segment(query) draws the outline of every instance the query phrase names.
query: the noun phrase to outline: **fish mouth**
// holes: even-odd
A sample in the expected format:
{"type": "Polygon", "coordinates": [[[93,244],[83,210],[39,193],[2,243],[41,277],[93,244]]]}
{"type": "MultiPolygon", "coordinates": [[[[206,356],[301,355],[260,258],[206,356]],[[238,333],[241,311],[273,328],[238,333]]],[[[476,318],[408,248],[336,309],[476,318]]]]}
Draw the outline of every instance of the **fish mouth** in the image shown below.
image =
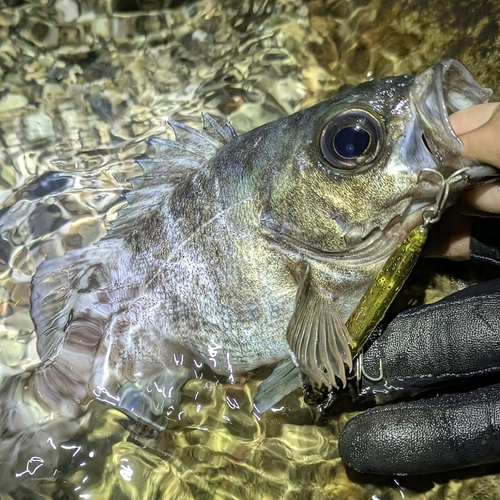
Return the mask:
{"type": "Polygon", "coordinates": [[[487,103],[493,92],[481,86],[458,60],[449,58],[435,65],[416,77],[410,91],[410,102],[421,130],[421,141],[432,156],[434,161],[434,167],[446,178],[458,169],[471,168],[467,173],[469,183],[498,173],[493,167],[483,165],[472,159],[462,157],[463,144],[452,128],[450,120],[450,115],[455,112],[478,104],[487,103]]]}
{"type": "Polygon", "coordinates": [[[487,103],[493,92],[481,86],[458,60],[449,58],[435,65],[416,77],[410,89],[410,106],[414,119],[410,126],[408,148],[412,153],[406,158],[412,169],[418,176],[417,186],[407,215],[424,210],[434,200],[442,184],[439,180],[441,176],[434,176],[434,182],[429,180],[433,176],[422,176],[423,170],[433,170],[441,174],[444,179],[448,179],[460,170],[463,174],[449,185],[450,193],[446,206],[453,204],[460,191],[498,179],[500,172],[496,168],[462,156],[463,144],[451,126],[450,115],[455,112],[475,105],[487,103]]]}

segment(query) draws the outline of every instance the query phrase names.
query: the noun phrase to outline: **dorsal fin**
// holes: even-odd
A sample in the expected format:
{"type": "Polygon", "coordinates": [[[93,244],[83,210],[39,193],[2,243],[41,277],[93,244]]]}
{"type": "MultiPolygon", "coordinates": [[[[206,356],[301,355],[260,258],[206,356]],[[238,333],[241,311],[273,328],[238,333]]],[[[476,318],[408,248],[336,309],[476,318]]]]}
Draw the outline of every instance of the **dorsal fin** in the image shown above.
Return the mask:
{"type": "MultiPolygon", "coordinates": [[[[210,115],[203,113],[203,130],[198,130],[183,124],[173,121],[168,121],[175,134],[175,141],[158,138],[152,138],[149,142],[154,147],[155,153],[153,157],[144,157],[137,160],[138,164],[143,168],[145,177],[152,173],[160,175],[162,178],[172,172],[179,172],[192,169],[198,169],[204,160],[208,159],[226,144],[238,135],[228,121],[223,127],[210,115]]],[[[139,188],[141,184],[136,179],[134,189],[139,188]]]]}
{"type": "Polygon", "coordinates": [[[225,122],[224,126],[222,126],[210,115],[206,113],[202,113],[203,123],[203,131],[209,135],[213,138],[219,141],[222,139],[224,143],[227,143],[238,135],[229,121],[225,122]]]}
{"type": "Polygon", "coordinates": [[[114,221],[106,239],[121,235],[122,231],[128,232],[130,225],[149,212],[168,196],[182,180],[192,173],[200,169],[214,155],[237,135],[233,128],[228,122],[222,127],[212,116],[203,113],[203,130],[198,130],[183,124],[172,121],[167,122],[175,132],[175,141],[158,138],[153,138],[149,141],[154,149],[154,156],[138,158],[137,163],[143,168],[143,175],[130,180],[133,189],[125,194],[128,204],[120,212],[118,218],[114,221]]]}

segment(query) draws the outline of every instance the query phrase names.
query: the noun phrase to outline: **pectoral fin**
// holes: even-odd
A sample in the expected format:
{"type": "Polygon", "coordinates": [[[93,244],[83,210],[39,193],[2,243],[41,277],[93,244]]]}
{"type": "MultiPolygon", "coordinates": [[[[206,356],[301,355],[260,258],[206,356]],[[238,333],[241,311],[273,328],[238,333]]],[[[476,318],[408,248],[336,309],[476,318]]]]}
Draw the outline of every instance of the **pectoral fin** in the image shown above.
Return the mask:
{"type": "Polygon", "coordinates": [[[291,358],[287,358],[278,364],[270,376],[262,382],[257,391],[254,401],[254,405],[256,412],[262,414],[271,408],[288,394],[301,387],[301,374],[299,368],[294,363],[291,358]]]}
{"type": "Polygon", "coordinates": [[[339,387],[338,383],[339,379],[344,387],[346,383],[346,364],[350,370],[352,366],[352,358],[349,346],[351,342],[349,333],[338,312],[332,295],[312,283],[309,267],[305,272],[298,290],[296,307],[287,330],[287,341],[300,369],[309,379],[313,386],[319,386],[323,385],[330,389],[339,387]]]}

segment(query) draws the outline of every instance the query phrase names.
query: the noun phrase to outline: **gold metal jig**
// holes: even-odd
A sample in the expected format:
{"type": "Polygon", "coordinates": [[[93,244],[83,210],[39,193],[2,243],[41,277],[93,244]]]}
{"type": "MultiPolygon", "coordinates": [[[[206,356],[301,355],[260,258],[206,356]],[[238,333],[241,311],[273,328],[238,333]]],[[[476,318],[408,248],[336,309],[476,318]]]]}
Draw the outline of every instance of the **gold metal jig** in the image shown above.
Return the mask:
{"type": "MultiPolygon", "coordinates": [[[[450,186],[460,180],[467,181],[466,168],[455,172],[446,179],[440,172],[430,169],[422,169],[419,175],[418,181],[427,176],[434,177],[440,187],[437,193],[435,204],[424,211],[422,215],[422,224],[412,230],[403,242],[398,245],[361,299],[358,305],[347,321],[346,325],[352,338],[351,349],[353,357],[361,355],[361,349],[375,328],[382,319],[390,305],[401,289],[413,268],[427,239],[429,225],[439,222],[450,192],[450,186]]],[[[355,377],[359,379],[362,375],[367,376],[364,372],[361,358],[358,362],[355,377]]],[[[383,373],[381,362],[380,365],[380,375],[374,379],[368,376],[368,380],[380,381],[383,373]]]]}

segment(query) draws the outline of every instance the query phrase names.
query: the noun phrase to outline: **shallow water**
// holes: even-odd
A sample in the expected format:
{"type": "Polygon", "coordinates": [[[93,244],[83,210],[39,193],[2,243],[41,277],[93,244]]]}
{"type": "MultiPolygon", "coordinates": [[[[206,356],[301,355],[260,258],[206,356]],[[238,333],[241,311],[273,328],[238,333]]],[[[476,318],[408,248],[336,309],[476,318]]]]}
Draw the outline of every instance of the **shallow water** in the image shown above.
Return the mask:
{"type": "MultiPolygon", "coordinates": [[[[0,375],[2,379],[37,362],[33,326],[29,314],[29,285],[39,261],[98,241],[124,202],[120,195],[128,186],[126,179],[139,170],[132,160],[146,150],[146,137],[169,134],[164,120],[173,119],[199,127],[201,110],[230,119],[239,133],[327,98],[344,87],[386,75],[419,72],[447,55],[460,58],[483,85],[493,87],[495,99],[500,99],[500,6],[493,0],[464,5],[431,0],[255,1],[251,2],[206,0],[198,2],[121,0],[22,2],[7,0],[0,13],[0,343],[0,375]]],[[[65,446],[55,480],[38,486],[39,498],[288,499],[496,498],[500,484],[493,468],[415,481],[358,477],[345,471],[337,452],[337,430],[349,416],[319,421],[297,394],[287,398],[281,411],[267,413],[260,421],[249,413],[257,382],[230,385],[208,379],[191,381],[184,388],[180,419],[154,440],[141,429],[133,428],[123,415],[96,402],[90,404],[81,434],[65,446]]],[[[428,301],[464,285],[470,277],[460,274],[432,288],[428,301]]],[[[29,481],[30,471],[21,475],[20,488],[29,481]]],[[[21,488],[14,498],[37,498],[33,492],[22,497],[21,488]]]]}

